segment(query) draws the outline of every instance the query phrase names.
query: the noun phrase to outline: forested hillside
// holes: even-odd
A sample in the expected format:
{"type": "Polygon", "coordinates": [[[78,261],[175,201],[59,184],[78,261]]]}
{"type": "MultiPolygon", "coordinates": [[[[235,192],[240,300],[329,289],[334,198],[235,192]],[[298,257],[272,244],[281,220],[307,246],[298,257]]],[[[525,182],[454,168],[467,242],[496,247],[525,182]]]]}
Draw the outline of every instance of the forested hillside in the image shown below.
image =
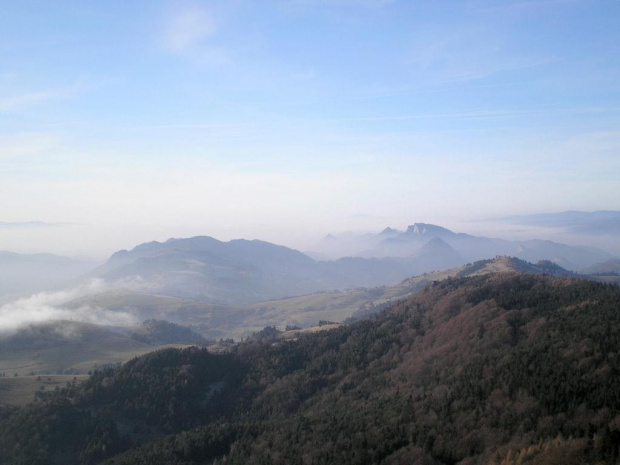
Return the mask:
{"type": "Polygon", "coordinates": [[[373,318],[336,329],[302,336],[293,342],[273,342],[267,338],[245,342],[229,354],[213,355],[202,349],[164,350],[133,360],[119,368],[97,371],[85,384],[39,395],[36,403],[21,409],[3,409],[0,421],[0,463],[216,464],[413,463],[429,464],[520,463],[618,463],[620,440],[620,391],[616,385],[620,370],[620,291],[617,286],[569,278],[508,274],[445,279],[431,284],[418,295],[391,306],[373,318]]]}

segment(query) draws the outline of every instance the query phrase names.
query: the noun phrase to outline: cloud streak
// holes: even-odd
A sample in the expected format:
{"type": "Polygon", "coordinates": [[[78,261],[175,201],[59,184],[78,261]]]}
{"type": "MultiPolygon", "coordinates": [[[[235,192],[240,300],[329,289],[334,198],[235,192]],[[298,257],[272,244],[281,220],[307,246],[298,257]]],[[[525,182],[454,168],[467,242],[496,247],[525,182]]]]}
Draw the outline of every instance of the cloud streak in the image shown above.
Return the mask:
{"type": "Polygon", "coordinates": [[[69,320],[97,324],[127,326],[136,324],[135,318],[131,314],[120,312],[113,312],[100,308],[86,305],[75,308],[67,308],[62,305],[78,298],[107,290],[111,286],[100,280],[92,280],[75,288],[57,292],[44,292],[36,294],[30,297],[16,300],[0,307],[0,335],[7,335],[31,324],[37,324],[61,320],[69,320]]]}
{"type": "Polygon", "coordinates": [[[8,112],[21,109],[30,106],[38,104],[58,97],[62,93],[58,91],[45,91],[41,92],[37,92],[25,93],[17,96],[1,98],[0,101],[0,112],[8,112]]]}
{"type": "Polygon", "coordinates": [[[341,8],[369,8],[371,9],[382,8],[390,5],[396,3],[396,0],[291,0],[288,5],[303,7],[318,7],[341,8]]]}
{"type": "Polygon", "coordinates": [[[41,91],[23,93],[18,95],[0,98],[0,113],[8,113],[25,109],[34,106],[40,105],[50,101],[59,99],[66,98],[83,89],[85,86],[81,84],[58,88],[54,88],[41,91]]]}
{"type": "Polygon", "coordinates": [[[208,37],[212,36],[217,30],[217,25],[215,19],[205,8],[194,5],[195,6],[187,6],[175,12],[169,20],[163,38],[163,42],[166,49],[172,52],[181,53],[189,50],[197,46],[208,37]]]}

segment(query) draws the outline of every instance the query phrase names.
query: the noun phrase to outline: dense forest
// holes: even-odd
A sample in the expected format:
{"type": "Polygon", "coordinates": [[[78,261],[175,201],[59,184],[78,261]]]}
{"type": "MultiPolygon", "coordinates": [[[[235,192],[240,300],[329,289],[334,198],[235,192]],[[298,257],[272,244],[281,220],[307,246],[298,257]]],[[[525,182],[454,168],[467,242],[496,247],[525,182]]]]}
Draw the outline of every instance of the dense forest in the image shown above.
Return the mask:
{"type": "Polygon", "coordinates": [[[133,360],[119,367],[99,370],[80,386],[68,383],[65,388],[38,394],[35,402],[23,408],[5,408],[0,411],[0,464],[80,463],[85,464],[334,464],[338,463],[431,464],[543,464],[620,463],[620,390],[617,385],[620,373],[620,289],[616,286],[577,279],[517,274],[499,274],[434,282],[414,297],[399,302],[368,319],[334,329],[305,335],[292,342],[269,337],[270,331],[236,346],[229,354],[211,354],[205,348],[165,349],[133,360]]]}

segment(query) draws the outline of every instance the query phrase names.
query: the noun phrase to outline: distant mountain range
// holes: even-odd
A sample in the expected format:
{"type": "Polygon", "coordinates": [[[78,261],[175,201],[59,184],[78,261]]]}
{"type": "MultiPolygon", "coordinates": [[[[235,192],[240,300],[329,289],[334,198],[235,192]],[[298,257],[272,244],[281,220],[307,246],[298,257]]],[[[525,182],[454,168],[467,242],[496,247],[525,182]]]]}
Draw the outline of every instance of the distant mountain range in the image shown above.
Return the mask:
{"type": "Polygon", "coordinates": [[[501,255],[513,256],[532,262],[548,260],[574,271],[580,271],[595,264],[611,259],[611,255],[605,251],[591,247],[565,245],[550,241],[537,240],[517,241],[490,238],[454,232],[440,226],[422,223],[415,223],[403,231],[387,228],[378,234],[357,236],[350,234],[342,236],[330,235],[315,247],[314,253],[326,255],[335,249],[333,244],[340,243],[343,250],[357,249],[353,256],[369,258],[384,258],[389,257],[417,261],[418,271],[424,272],[445,267],[454,266],[501,255]],[[433,248],[433,252],[425,251],[427,247],[433,248]]]}
{"type": "Polygon", "coordinates": [[[333,261],[316,261],[296,250],[257,240],[235,240],[223,242],[210,237],[201,236],[185,239],[171,239],[165,242],[152,242],[140,245],[129,251],[121,251],[114,254],[104,265],[92,272],[90,276],[121,284],[125,287],[157,294],[228,305],[236,305],[327,290],[363,286],[374,286],[397,282],[410,274],[410,270],[402,262],[389,258],[382,259],[346,258],[333,261]]]}
{"type": "MultiPolygon", "coordinates": [[[[387,227],[377,234],[327,236],[321,243],[325,247],[323,255],[335,254],[337,250],[353,252],[333,260],[317,260],[297,250],[258,240],[234,240],[225,242],[206,236],[145,243],[132,249],[115,252],[106,263],[93,270],[93,264],[47,254],[23,255],[0,251],[0,302],[45,290],[60,289],[90,278],[100,278],[113,286],[117,301],[122,293],[169,297],[197,303],[223,307],[238,307],[260,302],[328,291],[394,285],[405,279],[434,271],[445,270],[497,256],[512,256],[534,263],[545,259],[572,271],[594,270],[596,266],[614,259],[612,255],[593,247],[571,246],[544,240],[510,241],[454,232],[437,225],[416,222],[403,231],[387,227]]],[[[163,315],[142,315],[157,318],[163,315]]]]}
{"type": "Polygon", "coordinates": [[[579,271],[614,258],[609,253],[591,247],[571,246],[543,240],[510,241],[456,233],[440,226],[416,222],[404,231],[388,228],[377,234],[335,236],[330,234],[323,242],[332,252],[339,246],[345,251],[361,245],[369,247],[353,256],[347,256],[332,260],[316,260],[296,250],[262,241],[241,239],[224,242],[205,236],[141,244],[133,249],[117,252],[104,264],[89,275],[136,291],[228,306],[246,305],[251,303],[332,290],[391,285],[410,277],[437,270],[443,270],[498,256],[513,256],[533,263],[546,260],[573,271],[579,271]]]}
{"type": "Polygon", "coordinates": [[[610,275],[620,275],[620,259],[613,259],[605,262],[594,265],[588,268],[586,271],[587,274],[610,275]]]}

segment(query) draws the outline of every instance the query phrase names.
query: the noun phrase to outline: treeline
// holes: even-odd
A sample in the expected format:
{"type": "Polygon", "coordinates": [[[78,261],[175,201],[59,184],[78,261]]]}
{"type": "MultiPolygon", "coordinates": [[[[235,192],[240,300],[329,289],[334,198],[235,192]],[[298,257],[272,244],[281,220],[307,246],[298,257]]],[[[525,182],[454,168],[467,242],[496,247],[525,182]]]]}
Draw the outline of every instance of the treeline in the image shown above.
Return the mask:
{"type": "Polygon", "coordinates": [[[182,326],[174,323],[163,320],[149,319],[143,322],[141,330],[130,334],[132,338],[141,342],[153,345],[175,344],[176,343],[185,344],[208,345],[216,341],[206,339],[201,335],[186,326],[182,326]]]}
{"type": "Polygon", "coordinates": [[[509,274],[448,280],[432,284],[418,296],[399,302],[370,319],[331,330],[304,335],[294,342],[274,341],[266,334],[239,345],[232,353],[215,355],[199,348],[159,351],[131,361],[117,369],[100,370],[82,385],[61,390],[24,409],[4,409],[0,423],[0,463],[70,463],[151,464],[254,463],[258,464],[411,463],[433,464],[480,463],[618,463],[620,455],[620,390],[616,389],[620,365],[620,290],[615,286],[574,279],[509,274]],[[61,442],[71,429],[71,441],[61,442]]]}

